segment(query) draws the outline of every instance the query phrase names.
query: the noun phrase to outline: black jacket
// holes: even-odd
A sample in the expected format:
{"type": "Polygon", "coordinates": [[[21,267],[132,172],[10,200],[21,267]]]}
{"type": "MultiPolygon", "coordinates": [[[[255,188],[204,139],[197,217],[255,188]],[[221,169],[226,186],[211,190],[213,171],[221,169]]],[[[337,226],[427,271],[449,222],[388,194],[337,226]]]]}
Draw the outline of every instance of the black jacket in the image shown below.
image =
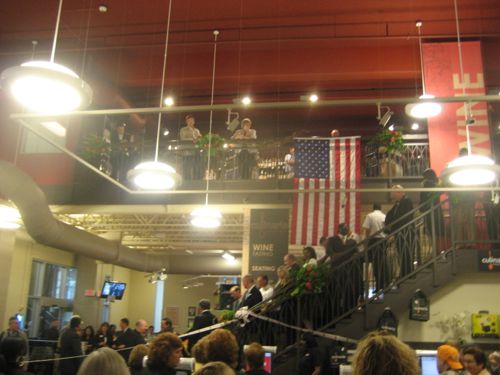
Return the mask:
{"type": "Polygon", "coordinates": [[[388,233],[392,232],[400,228],[411,221],[414,217],[411,215],[407,215],[404,219],[398,220],[406,214],[413,210],[413,205],[411,200],[405,195],[397,202],[396,202],[386,215],[385,223],[386,229],[384,230],[388,233]]]}
{"type": "Polygon", "coordinates": [[[122,332],[116,340],[115,343],[116,348],[119,349],[119,347],[123,345],[127,348],[131,348],[128,350],[120,350],[119,352],[128,364],[128,359],[131,351],[134,346],[141,344],[145,344],[146,342],[143,336],[138,332],[129,328],[124,332],[122,332]]]}
{"type": "MultiPolygon", "coordinates": [[[[192,328],[188,332],[192,332],[198,330],[202,328],[208,327],[216,323],[217,321],[216,317],[208,310],[202,311],[202,313],[195,317],[192,328]]],[[[209,334],[210,330],[205,332],[200,333],[187,337],[189,338],[188,347],[188,351],[191,352],[192,347],[203,337],[209,334]]]]}
{"type": "Polygon", "coordinates": [[[254,285],[252,287],[245,292],[242,298],[242,302],[240,307],[246,307],[251,308],[259,303],[263,300],[262,295],[258,288],[254,285]]]}
{"type": "MultiPolygon", "coordinates": [[[[62,333],[60,341],[60,353],[61,357],[67,357],[80,356],[82,355],[81,338],[74,329],[70,329],[68,328],[62,333]]],[[[62,375],[72,375],[76,374],[80,366],[83,359],[82,357],[78,358],[70,359],[60,361],[60,370],[62,375]]]]}

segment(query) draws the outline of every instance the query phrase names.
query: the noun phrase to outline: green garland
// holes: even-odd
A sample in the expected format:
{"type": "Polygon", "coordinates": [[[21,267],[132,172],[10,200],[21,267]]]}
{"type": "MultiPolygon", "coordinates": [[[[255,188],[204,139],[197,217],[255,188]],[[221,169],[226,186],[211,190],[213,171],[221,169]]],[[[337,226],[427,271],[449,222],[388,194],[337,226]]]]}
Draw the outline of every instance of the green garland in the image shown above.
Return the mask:
{"type": "Polygon", "coordinates": [[[320,293],[325,286],[326,282],[326,274],[327,268],[324,264],[318,266],[308,265],[304,267],[297,271],[295,278],[296,287],[291,294],[293,296],[297,296],[306,293],[320,293]]]}
{"type": "Polygon", "coordinates": [[[208,151],[210,140],[211,138],[211,144],[210,155],[211,157],[215,156],[218,149],[222,148],[225,142],[225,139],[217,134],[206,134],[199,138],[195,146],[201,150],[206,151],[206,155],[208,156],[208,151]]]}
{"type": "Polygon", "coordinates": [[[391,130],[384,128],[375,136],[371,143],[377,145],[381,151],[390,154],[394,154],[403,151],[404,147],[404,141],[402,132],[395,130],[391,130]]]}

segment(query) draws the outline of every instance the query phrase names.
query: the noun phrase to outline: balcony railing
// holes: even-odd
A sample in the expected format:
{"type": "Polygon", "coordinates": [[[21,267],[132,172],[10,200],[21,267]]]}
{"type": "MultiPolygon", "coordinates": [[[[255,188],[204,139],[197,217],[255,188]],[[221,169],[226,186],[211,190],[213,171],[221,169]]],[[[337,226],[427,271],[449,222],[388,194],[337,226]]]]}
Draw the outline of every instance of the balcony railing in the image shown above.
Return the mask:
{"type": "MultiPolygon", "coordinates": [[[[220,180],[251,180],[287,179],[294,178],[293,166],[285,161],[286,156],[289,152],[289,146],[293,145],[293,138],[266,141],[258,140],[241,141],[231,140],[212,149],[211,162],[211,170],[207,172],[207,149],[199,147],[191,142],[179,141],[171,141],[161,145],[160,160],[169,163],[180,173],[185,181],[200,180],[208,178],[220,180]]],[[[409,177],[419,177],[425,169],[429,167],[429,149],[427,142],[413,143],[407,142],[404,149],[400,154],[388,156],[384,153],[380,153],[377,146],[367,141],[362,141],[362,148],[361,165],[363,177],[381,177],[386,178],[409,177]]],[[[116,146],[102,142],[97,144],[100,149],[93,153],[93,161],[88,157],[84,157],[102,170],[118,180],[124,181],[127,172],[142,160],[146,160],[148,155],[153,155],[154,145],[147,143],[138,144],[125,142],[116,146]]]]}

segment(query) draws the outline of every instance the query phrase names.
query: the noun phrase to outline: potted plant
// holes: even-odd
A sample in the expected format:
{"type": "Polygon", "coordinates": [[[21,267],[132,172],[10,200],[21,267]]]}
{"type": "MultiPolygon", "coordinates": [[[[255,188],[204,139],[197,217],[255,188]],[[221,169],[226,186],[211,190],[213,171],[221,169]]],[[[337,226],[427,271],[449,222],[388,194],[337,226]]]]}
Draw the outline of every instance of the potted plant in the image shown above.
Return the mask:
{"type": "Polygon", "coordinates": [[[380,168],[380,175],[385,177],[390,175],[394,177],[401,176],[403,175],[402,168],[397,161],[401,158],[404,147],[404,141],[402,132],[397,130],[391,130],[387,128],[384,128],[373,138],[372,143],[378,147],[378,156],[380,168]]]}

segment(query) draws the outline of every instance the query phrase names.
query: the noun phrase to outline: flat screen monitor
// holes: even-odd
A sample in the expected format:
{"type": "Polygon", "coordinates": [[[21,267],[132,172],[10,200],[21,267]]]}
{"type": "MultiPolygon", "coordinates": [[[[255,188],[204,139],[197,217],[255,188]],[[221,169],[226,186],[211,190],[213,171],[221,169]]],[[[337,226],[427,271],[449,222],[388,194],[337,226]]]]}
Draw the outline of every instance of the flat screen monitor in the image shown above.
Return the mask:
{"type": "Polygon", "coordinates": [[[268,352],[265,352],[264,363],[264,370],[270,374],[272,373],[272,353],[268,352]]]}
{"type": "Polygon", "coordinates": [[[112,297],[117,300],[121,300],[123,297],[126,287],[126,283],[120,282],[105,281],[102,288],[101,294],[101,298],[105,298],[112,297]]]}
{"type": "Polygon", "coordinates": [[[434,356],[430,356],[424,355],[425,356],[420,356],[420,360],[421,374],[424,375],[439,375],[439,373],[437,367],[437,359],[435,355],[434,356]]]}

